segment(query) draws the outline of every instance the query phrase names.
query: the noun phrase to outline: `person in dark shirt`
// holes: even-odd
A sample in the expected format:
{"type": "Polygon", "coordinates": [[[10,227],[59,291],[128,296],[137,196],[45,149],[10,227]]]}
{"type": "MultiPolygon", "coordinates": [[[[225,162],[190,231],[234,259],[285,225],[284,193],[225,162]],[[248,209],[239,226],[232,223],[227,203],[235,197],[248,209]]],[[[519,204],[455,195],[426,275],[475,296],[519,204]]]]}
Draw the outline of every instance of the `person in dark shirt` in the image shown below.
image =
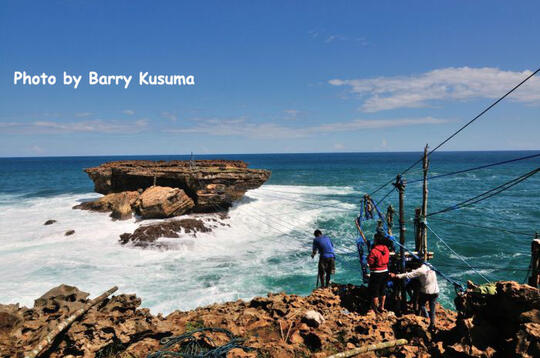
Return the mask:
{"type": "Polygon", "coordinates": [[[320,230],[315,230],[314,234],[313,247],[311,257],[313,258],[319,252],[318,276],[322,287],[328,287],[331,279],[331,275],[335,274],[335,256],[333,244],[330,238],[325,235],[324,236],[320,230]]]}

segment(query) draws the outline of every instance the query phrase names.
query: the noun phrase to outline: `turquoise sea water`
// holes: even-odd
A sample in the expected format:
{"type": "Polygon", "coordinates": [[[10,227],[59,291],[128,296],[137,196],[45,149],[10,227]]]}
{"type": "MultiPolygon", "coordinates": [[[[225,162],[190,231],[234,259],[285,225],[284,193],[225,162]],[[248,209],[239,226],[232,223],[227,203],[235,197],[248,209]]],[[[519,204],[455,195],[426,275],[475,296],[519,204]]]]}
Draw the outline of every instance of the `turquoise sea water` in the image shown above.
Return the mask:
{"type": "MultiPolygon", "coordinates": [[[[338,250],[336,282],[361,284],[361,273],[354,245],[357,233],[352,222],[358,213],[360,197],[386,182],[417,159],[421,153],[336,153],[332,154],[197,155],[195,159],[220,158],[245,160],[254,168],[272,169],[271,179],[261,188],[248,192],[245,198],[233,207],[226,226],[196,237],[162,240],[169,246],[168,250],[131,248],[119,245],[118,236],[124,232],[131,232],[142,223],[135,220],[113,222],[107,215],[70,209],[78,202],[101,196],[93,192],[93,184],[81,169],[112,160],[134,159],[130,157],[0,158],[0,271],[4,274],[0,286],[0,303],[20,302],[29,305],[47,290],[61,283],[75,285],[95,296],[113,285],[120,285],[120,291],[137,293],[152,311],[168,313],[175,309],[189,309],[201,305],[241,298],[246,299],[272,291],[308,294],[315,285],[317,263],[310,258],[311,233],[318,227],[332,237],[338,250]],[[42,225],[46,219],[57,219],[58,223],[48,226],[42,225]],[[74,228],[76,235],[65,237],[64,231],[74,228]]],[[[434,216],[429,225],[458,253],[492,280],[508,279],[523,281],[529,263],[530,243],[535,231],[540,229],[540,174],[507,191],[472,207],[434,216]],[[484,229],[468,224],[488,226],[496,229],[484,229]],[[462,223],[455,224],[437,218],[462,223]]],[[[472,197],[540,166],[540,157],[430,181],[429,213],[472,197]]],[[[431,157],[431,176],[533,154],[535,152],[440,152],[431,157]]],[[[430,250],[435,252],[433,264],[456,280],[482,282],[481,278],[471,270],[430,233],[428,237],[430,250]]],[[[412,245],[414,207],[421,204],[421,183],[410,183],[406,189],[407,242],[412,245]]],[[[453,288],[441,279],[442,301],[450,307],[453,288]]],[[[409,182],[422,177],[419,166],[405,176],[409,182]]],[[[190,159],[186,156],[138,157],[135,159],[190,159]]],[[[382,206],[392,203],[397,209],[397,194],[392,193],[382,206]]],[[[375,195],[377,200],[389,191],[389,186],[375,195]]],[[[366,227],[371,234],[374,223],[366,227]]]]}

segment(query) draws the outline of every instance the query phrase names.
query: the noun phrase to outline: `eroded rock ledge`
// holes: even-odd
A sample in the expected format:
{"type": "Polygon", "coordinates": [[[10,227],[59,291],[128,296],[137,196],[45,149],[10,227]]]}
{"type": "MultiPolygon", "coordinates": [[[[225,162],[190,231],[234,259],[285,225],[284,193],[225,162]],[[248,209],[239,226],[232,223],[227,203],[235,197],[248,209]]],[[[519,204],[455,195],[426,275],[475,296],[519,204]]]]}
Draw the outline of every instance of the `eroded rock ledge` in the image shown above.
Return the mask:
{"type": "MultiPolygon", "coordinates": [[[[306,297],[282,294],[270,294],[266,297],[257,297],[248,302],[241,300],[199,308],[186,312],[176,311],[165,317],[152,315],[147,309],[139,308],[141,301],[136,296],[122,294],[111,298],[91,309],[59,338],[50,351],[50,357],[144,357],[160,348],[160,338],[181,334],[199,327],[218,327],[230,330],[233,334],[246,338],[244,345],[255,348],[257,352],[245,352],[239,349],[229,352],[228,357],[326,357],[334,353],[373,343],[401,338],[409,340],[407,345],[382,351],[386,357],[538,357],[540,353],[540,294],[538,289],[512,282],[498,282],[495,295],[483,295],[469,291],[458,301],[462,310],[458,313],[438,307],[437,331],[433,334],[427,330],[428,319],[409,314],[398,317],[391,311],[378,316],[366,312],[368,301],[366,288],[349,285],[336,285],[328,289],[319,289],[306,297]]],[[[36,301],[33,309],[14,305],[0,305],[0,357],[18,357],[30,349],[57,323],[88,302],[88,294],[73,287],[63,285],[50,291],[36,301]]],[[[218,333],[213,341],[218,342],[223,340],[218,333]]],[[[374,353],[365,357],[377,357],[374,353]]]]}
{"type": "Polygon", "coordinates": [[[133,160],[129,161],[118,161],[105,163],[97,167],[84,169],[94,183],[95,191],[106,196],[94,201],[78,205],[73,208],[100,211],[112,211],[112,218],[123,219],[131,217],[131,213],[135,212],[143,218],[162,218],[176,216],[188,213],[211,213],[226,210],[248,190],[258,188],[269,179],[271,171],[259,169],[249,169],[244,161],[216,160],[178,161],[154,161],[133,160]]]}

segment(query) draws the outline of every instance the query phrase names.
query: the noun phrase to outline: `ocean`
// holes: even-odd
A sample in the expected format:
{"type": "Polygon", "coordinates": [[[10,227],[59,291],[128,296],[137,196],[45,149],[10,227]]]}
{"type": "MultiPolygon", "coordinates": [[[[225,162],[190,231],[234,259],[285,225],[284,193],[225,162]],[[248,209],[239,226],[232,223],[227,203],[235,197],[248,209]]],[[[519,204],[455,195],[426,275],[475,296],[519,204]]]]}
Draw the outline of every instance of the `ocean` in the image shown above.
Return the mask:
{"type": "MultiPolygon", "coordinates": [[[[360,284],[362,280],[355,244],[357,235],[353,220],[358,215],[361,196],[374,190],[418,159],[422,153],[334,153],[319,154],[195,155],[196,159],[238,159],[247,161],[252,168],[264,168],[273,171],[270,180],[260,188],[251,191],[230,210],[229,226],[223,226],[211,232],[178,239],[167,239],[171,249],[145,249],[122,246],[117,242],[121,233],[134,231],[141,223],[133,219],[126,221],[112,221],[107,214],[71,209],[77,203],[101,196],[93,191],[93,183],[82,170],[108,161],[126,159],[149,159],[156,160],[189,159],[189,156],[0,158],[0,303],[19,303],[32,306],[34,300],[51,288],[63,283],[76,286],[94,296],[117,284],[121,293],[136,293],[142,300],[142,306],[166,314],[178,309],[187,310],[203,305],[281,292],[308,295],[316,284],[316,261],[310,258],[313,230],[319,228],[331,237],[338,251],[334,282],[360,284]],[[47,219],[58,220],[54,225],[43,226],[47,219]],[[64,236],[64,231],[76,230],[73,236],[64,236]]],[[[470,207],[432,216],[427,223],[458,255],[452,252],[432,233],[428,232],[428,248],[436,254],[431,263],[455,280],[482,283],[483,279],[466,265],[465,260],[490,280],[524,280],[530,260],[530,244],[536,230],[540,230],[540,174],[496,196],[470,207]]],[[[432,180],[429,184],[429,212],[434,212],[479,194],[540,166],[540,157],[432,180]]],[[[435,152],[431,158],[430,176],[534,154],[529,152],[435,152]]],[[[422,177],[420,165],[406,174],[408,183],[405,196],[406,236],[407,246],[413,246],[413,209],[421,205],[422,183],[413,181],[422,177]]],[[[440,277],[441,303],[452,308],[453,286],[440,277]]],[[[390,202],[397,209],[397,194],[393,191],[381,205],[385,209],[390,202]]],[[[390,186],[373,196],[377,201],[390,190],[390,186]]],[[[374,221],[365,227],[371,237],[375,225],[374,221]]],[[[399,233],[396,215],[394,232],[399,233]]]]}

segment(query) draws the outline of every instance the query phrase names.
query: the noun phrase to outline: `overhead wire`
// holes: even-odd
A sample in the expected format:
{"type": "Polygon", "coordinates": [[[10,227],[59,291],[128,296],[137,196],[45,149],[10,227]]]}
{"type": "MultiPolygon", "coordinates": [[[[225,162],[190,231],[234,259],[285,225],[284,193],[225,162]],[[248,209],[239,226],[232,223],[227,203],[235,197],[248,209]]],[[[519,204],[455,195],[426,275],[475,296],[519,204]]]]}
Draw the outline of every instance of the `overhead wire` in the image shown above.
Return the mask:
{"type": "MultiPolygon", "coordinates": [[[[428,152],[427,155],[428,157],[434,152],[440,148],[449,141],[483,115],[508,96],[521,86],[540,71],[540,68],[539,68],[533,72],[510,90],[486,108],[472,119],[449,136],[433,149],[428,152]]],[[[423,157],[421,157],[407,168],[399,174],[403,175],[406,173],[423,160],[423,157]]],[[[369,195],[372,196],[379,191],[394,181],[394,179],[392,179],[379,187],[373,192],[369,195]]]]}
{"type": "Polygon", "coordinates": [[[481,201],[488,199],[505,191],[522,182],[540,171],[540,167],[533,170],[509,181],[485,192],[480,194],[476,196],[441,210],[425,215],[428,217],[450,211],[459,209],[473,205],[481,201]]]}
{"type": "Polygon", "coordinates": [[[430,226],[426,223],[426,226],[445,247],[455,255],[471,269],[488,283],[492,281],[491,280],[481,273],[468,262],[464,257],[459,254],[444,241],[430,226]]]}
{"type": "Polygon", "coordinates": [[[528,233],[524,232],[505,229],[496,227],[480,225],[469,222],[462,222],[449,220],[436,216],[438,217],[434,217],[430,218],[430,220],[434,220],[460,225],[471,227],[475,227],[484,229],[489,230],[499,231],[513,234],[517,235],[530,236],[534,235],[534,232],[528,233]]]}
{"type": "MultiPolygon", "coordinates": [[[[535,158],[540,156],[540,153],[537,154],[525,156],[524,157],[516,158],[495,163],[488,164],[462,170],[441,174],[427,177],[427,180],[430,180],[449,176],[468,172],[483,169],[490,167],[506,164],[523,160],[535,158]]],[[[410,183],[422,182],[425,179],[421,178],[423,179],[418,179],[407,182],[410,183]]]]}

